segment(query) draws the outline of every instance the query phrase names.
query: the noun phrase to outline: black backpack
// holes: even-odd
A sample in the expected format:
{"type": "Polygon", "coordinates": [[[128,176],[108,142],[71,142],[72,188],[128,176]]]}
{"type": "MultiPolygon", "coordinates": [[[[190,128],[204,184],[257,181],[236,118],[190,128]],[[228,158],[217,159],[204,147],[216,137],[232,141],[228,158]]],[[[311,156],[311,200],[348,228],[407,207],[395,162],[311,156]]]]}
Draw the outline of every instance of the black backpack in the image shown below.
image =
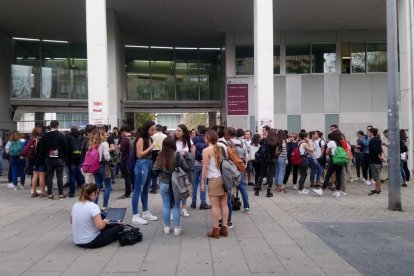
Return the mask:
{"type": "Polygon", "coordinates": [[[119,245],[122,247],[126,245],[133,245],[137,243],[142,241],[142,236],[143,238],[142,232],[141,234],[140,229],[127,224],[127,226],[126,224],[121,232],[119,232],[119,245]]]}
{"type": "Polygon", "coordinates": [[[82,146],[83,138],[82,136],[74,137],[72,135],[71,144],[71,151],[72,161],[79,162],[81,161],[82,151],[82,146]]]}

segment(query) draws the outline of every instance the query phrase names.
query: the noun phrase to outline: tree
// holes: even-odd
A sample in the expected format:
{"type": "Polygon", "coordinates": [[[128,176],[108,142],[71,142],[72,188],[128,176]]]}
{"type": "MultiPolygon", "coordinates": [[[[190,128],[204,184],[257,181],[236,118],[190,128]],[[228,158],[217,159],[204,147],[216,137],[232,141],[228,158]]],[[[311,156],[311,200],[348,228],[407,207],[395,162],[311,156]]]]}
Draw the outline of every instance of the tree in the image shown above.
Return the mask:
{"type": "Polygon", "coordinates": [[[135,130],[138,131],[138,130],[146,121],[151,120],[155,121],[155,114],[153,113],[141,112],[143,113],[136,113],[134,114],[135,122],[135,130]]]}

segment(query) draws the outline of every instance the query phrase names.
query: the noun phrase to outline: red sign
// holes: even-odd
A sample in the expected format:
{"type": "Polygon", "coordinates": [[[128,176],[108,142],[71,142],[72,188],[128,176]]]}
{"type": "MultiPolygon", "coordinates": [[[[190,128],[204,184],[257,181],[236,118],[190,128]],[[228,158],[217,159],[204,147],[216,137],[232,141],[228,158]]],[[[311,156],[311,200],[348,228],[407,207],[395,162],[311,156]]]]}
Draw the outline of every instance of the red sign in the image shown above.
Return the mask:
{"type": "Polygon", "coordinates": [[[227,103],[228,115],[248,115],[248,84],[227,84],[227,103]]]}

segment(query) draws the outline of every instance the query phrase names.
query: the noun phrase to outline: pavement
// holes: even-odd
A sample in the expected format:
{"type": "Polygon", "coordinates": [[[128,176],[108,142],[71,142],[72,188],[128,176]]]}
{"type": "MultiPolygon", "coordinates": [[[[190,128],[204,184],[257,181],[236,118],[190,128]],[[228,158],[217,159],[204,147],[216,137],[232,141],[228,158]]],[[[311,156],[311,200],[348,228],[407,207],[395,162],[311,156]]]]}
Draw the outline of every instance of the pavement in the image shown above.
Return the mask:
{"type": "MultiPolygon", "coordinates": [[[[382,195],[371,197],[367,195],[371,188],[360,182],[354,182],[347,185],[347,196],[334,198],[327,192],[322,198],[312,194],[300,196],[288,185],[286,194],[275,194],[273,198],[266,198],[264,191],[256,198],[250,186],[249,191],[251,211],[248,215],[241,211],[233,212],[234,229],[230,230],[229,237],[216,240],[207,238],[206,233],[211,226],[210,211],[189,209],[190,218],[182,218],[183,234],[178,237],[164,234],[161,220],[140,227],[144,237],[141,243],[132,246],[120,247],[117,242],[100,249],[86,250],[73,245],[69,220],[71,207],[77,199],[52,200],[30,197],[30,189],[14,191],[7,188],[7,177],[0,176],[0,275],[164,275],[365,275],[413,275],[414,239],[414,187],[401,188],[403,212],[388,211],[388,191],[386,183],[382,188],[382,195]]],[[[123,189],[123,181],[118,177],[110,199],[110,207],[128,207],[126,222],[131,222],[131,199],[117,200],[123,189]]],[[[161,194],[149,194],[150,211],[161,218],[161,194]]]]}

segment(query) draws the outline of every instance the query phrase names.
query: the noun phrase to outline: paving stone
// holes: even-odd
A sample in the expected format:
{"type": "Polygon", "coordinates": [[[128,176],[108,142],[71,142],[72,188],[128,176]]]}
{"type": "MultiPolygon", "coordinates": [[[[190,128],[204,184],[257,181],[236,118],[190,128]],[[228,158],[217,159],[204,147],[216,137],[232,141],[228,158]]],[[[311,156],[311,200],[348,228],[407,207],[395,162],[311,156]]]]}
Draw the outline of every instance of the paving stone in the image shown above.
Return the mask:
{"type": "Polygon", "coordinates": [[[61,253],[52,253],[48,254],[45,256],[38,262],[29,269],[29,271],[57,271],[64,272],[73,262],[76,259],[82,255],[82,251],[77,254],[61,253]]]}
{"type": "Polygon", "coordinates": [[[100,275],[104,267],[105,263],[106,262],[94,262],[90,261],[86,262],[82,261],[78,261],[74,262],[66,269],[64,273],[60,274],[63,276],[84,275],[100,275]]]}
{"type": "Polygon", "coordinates": [[[0,264],[0,275],[10,276],[19,275],[23,274],[27,269],[31,267],[32,263],[29,261],[1,261],[0,264]]]}

